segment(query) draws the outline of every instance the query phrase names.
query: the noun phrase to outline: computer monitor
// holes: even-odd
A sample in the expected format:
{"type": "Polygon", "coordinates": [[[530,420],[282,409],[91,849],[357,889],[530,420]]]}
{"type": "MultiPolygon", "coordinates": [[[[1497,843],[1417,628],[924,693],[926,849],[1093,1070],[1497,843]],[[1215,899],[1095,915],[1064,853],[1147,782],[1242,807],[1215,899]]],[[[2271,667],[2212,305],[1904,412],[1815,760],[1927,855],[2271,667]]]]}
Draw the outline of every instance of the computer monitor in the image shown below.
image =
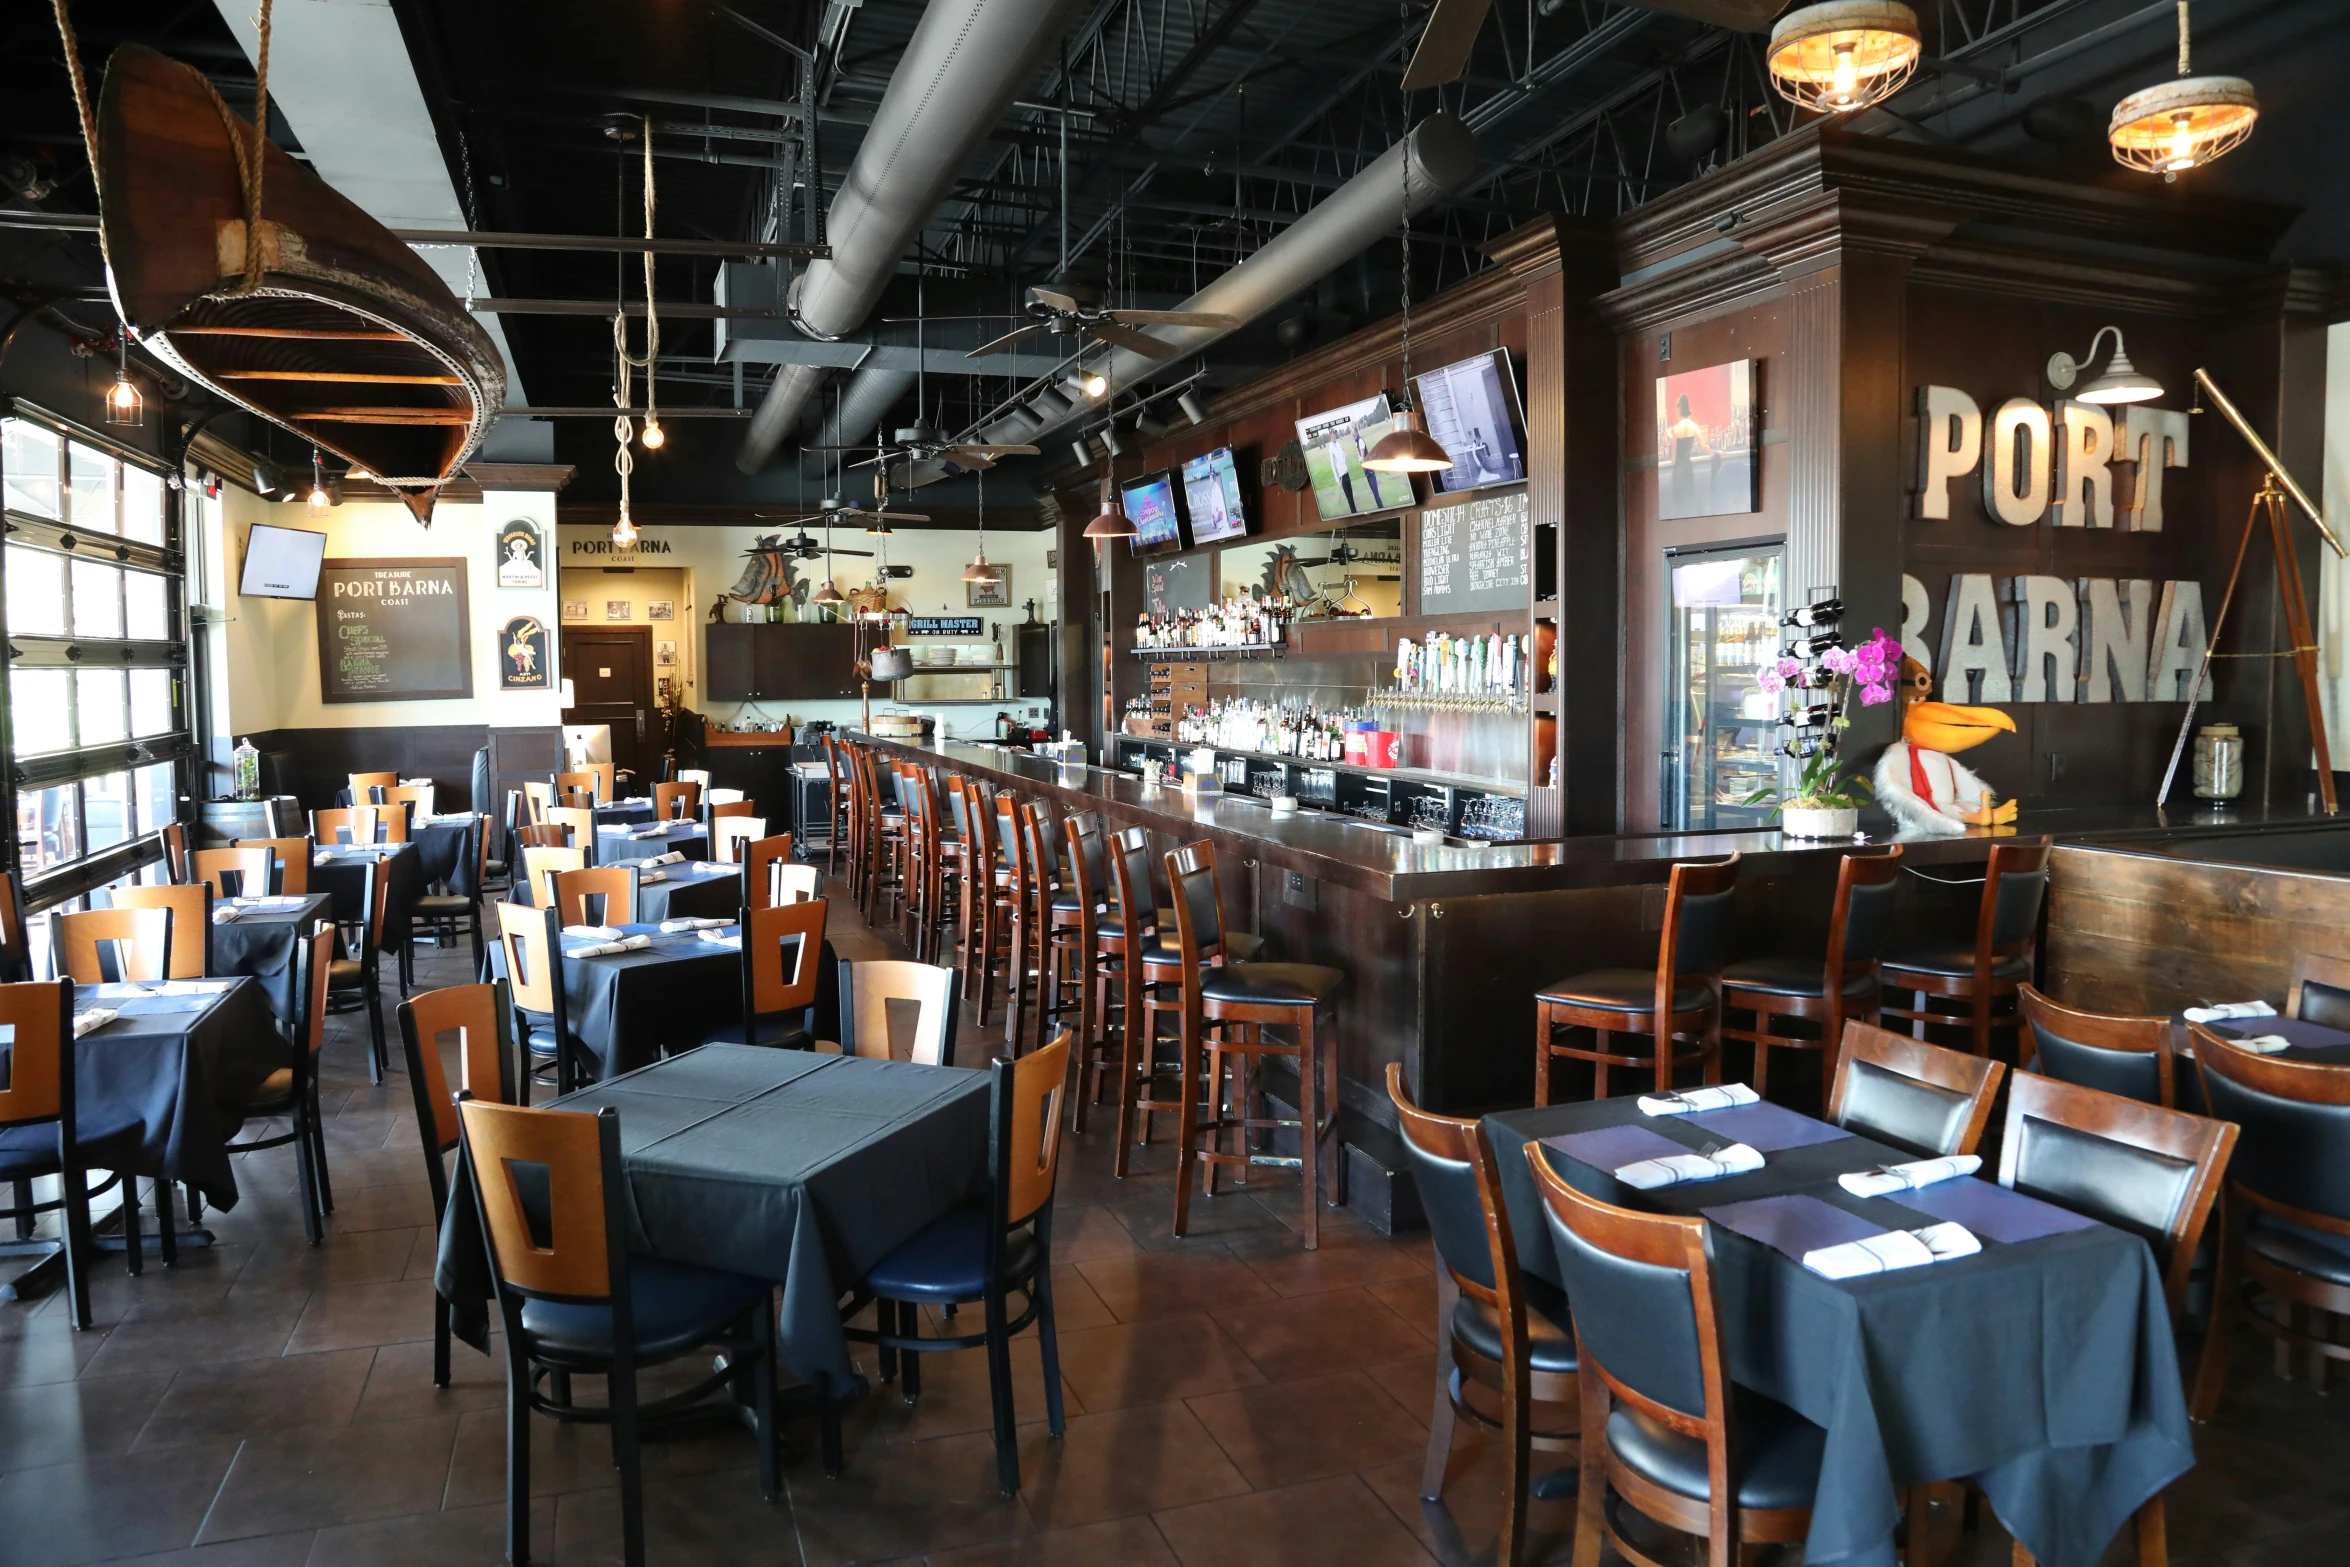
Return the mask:
{"type": "Polygon", "coordinates": [[[1415,376],[1415,389],[1428,432],[1455,458],[1453,467],[1430,475],[1433,493],[1442,494],[1521,482],[1527,478],[1523,414],[1506,350],[1498,350],[1415,376]]]}
{"type": "Polygon", "coordinates": [[[239,589],[242,595],[315,600],[326,540],[326,533],[256,523],[249,532],[239,589]]]}

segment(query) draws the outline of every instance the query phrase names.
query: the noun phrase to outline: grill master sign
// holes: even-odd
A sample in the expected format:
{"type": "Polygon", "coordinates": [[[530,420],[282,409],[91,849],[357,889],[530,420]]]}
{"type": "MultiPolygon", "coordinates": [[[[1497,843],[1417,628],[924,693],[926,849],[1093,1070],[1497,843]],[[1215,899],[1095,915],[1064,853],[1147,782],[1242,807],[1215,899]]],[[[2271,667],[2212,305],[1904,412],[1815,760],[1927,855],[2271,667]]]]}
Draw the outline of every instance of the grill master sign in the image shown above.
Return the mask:
{"type": "Polygon", "coordinates": [[[329,559],[323,562],[316,606],[322,699],[327,704],[463,698],[472,696],[472,662],[468,631],[466,561],[461,558],[329,559]]]}

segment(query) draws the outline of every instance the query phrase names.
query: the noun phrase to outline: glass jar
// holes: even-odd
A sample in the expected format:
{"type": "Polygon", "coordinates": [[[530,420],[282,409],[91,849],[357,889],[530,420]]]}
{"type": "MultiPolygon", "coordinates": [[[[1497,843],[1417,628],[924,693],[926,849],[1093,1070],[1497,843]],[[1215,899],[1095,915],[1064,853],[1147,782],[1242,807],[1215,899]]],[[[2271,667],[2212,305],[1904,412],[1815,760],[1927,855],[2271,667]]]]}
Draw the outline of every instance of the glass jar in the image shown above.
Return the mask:
{"type": "Polygon", "coordinates": [[[2245,752],[2243,738],[2235,724],[2213,723],[2201,727],[2196,735],[2193,752],[2193,793],[2199,799],[2222,801],[2237,799],[2243,788],[2245,752]]]}

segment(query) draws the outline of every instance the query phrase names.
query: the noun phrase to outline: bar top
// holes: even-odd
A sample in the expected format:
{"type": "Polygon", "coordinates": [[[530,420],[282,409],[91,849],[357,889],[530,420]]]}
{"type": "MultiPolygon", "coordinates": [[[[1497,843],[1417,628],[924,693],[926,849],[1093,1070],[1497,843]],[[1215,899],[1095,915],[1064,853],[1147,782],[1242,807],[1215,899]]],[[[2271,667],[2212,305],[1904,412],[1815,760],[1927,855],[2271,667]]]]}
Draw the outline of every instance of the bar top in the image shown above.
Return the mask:
{"type": "MultiPolygon", "coordinates": [[[[1139,777],[1090,765],[1064,765],[1028,752],[981,742],[923,744],[857,736],[906,757],[1053,796],[1068,810],[1099,810],[1113,828],[1138,825],[1171,835],[1209,838],[1229,852],[1402,904],[1435,898],[1662,882],[1676,860],[1717,859],[1739,851],[1750,875],[1771,875],[1803,856],[1840,852],[1853,846],[1847,841],[1790,840],[1776,830],[1577,837],[1524,843],[1431,845],[1336,813],[1305,810],[1277,817],[1263,801],[1240,794],[1190,794],[1175,786],[1147,787],[1139,777]]],[[[2144,803],[2049,810],[2034,813],[2007,836],[2116,844],[2294,829],[2350,830],[2350,815],[2328,818],[2314,808],[2237,807],[2221,815],[2191,808],[2158,809],[2144,803]]],[[[1960,837],[1903,840],[1910,864],[1980,862],[1993,839],[1985,832],[1960,837]]]]}

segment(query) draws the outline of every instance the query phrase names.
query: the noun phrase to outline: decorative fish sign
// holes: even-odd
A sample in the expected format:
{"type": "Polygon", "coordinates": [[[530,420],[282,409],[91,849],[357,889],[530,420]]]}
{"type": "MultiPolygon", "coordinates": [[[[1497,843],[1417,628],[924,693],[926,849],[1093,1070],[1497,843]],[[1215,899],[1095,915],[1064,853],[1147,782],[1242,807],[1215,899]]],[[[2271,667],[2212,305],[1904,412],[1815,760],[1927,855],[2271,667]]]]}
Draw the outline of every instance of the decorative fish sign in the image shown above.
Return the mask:
{"type": "Polygon", "coordinates": [[[792,561],[781,546],[777,535],[757,536],[741,576],[723,596],[745,603],[770,605],[788,600],[798,604],[806,603],[807,591],[797,580],[792,561]]]}

